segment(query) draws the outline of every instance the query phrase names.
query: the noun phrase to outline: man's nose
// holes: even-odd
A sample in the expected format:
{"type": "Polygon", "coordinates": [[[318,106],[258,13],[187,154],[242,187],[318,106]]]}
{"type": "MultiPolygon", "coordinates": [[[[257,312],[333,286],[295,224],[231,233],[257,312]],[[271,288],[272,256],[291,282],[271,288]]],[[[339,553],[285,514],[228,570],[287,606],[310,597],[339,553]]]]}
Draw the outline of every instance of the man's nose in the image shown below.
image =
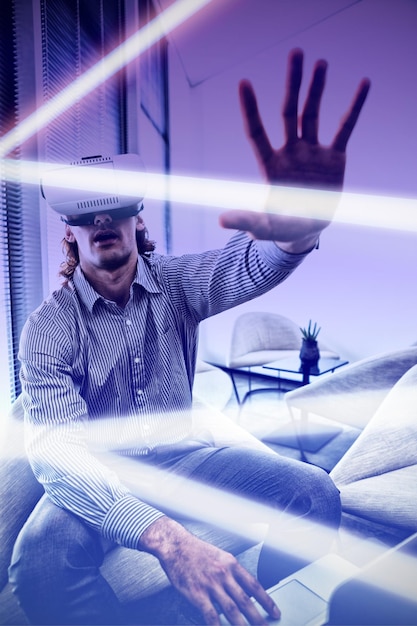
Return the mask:
{"type": "Polygon", "coordinates": [[[107,225],[112,223],[112,218],[110,214],[108,213],[100,213],[95,215],[94,220],[94,225],[98,226],[103,225],[107,225]]]}

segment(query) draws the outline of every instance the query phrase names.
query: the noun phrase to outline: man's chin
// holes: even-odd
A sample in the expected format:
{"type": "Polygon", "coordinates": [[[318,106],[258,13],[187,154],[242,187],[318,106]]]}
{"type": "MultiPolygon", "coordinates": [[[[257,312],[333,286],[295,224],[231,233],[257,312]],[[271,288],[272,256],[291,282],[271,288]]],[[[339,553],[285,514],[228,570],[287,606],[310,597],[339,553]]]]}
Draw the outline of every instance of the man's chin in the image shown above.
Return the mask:
{"type": "Polygon", "coordinates": [[[115,256],[101,259],[99,266],[102,270],[113,271],[121,268],[127,264],[130,257],[130,255],[125,255],[123,256],[115,256]]]}

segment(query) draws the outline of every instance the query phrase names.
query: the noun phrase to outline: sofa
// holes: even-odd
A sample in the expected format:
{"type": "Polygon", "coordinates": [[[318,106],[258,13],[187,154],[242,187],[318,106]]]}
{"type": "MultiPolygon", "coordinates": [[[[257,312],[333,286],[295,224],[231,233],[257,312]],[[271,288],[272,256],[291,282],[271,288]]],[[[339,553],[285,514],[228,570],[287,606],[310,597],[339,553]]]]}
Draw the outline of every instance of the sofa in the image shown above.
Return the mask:
{"type": "Polygon", "coordinates": [[[285,401],[294,420],[313,419],[317,416],[359,429],[360,434],[349,449],[329,472],[341,493],[343,513],[356,518],[358,524],[362,521],[385,527],[400,538],[417,531],[417,345],[406,349],[380,354],[349,365],[310,384],[286,393],[285,401]]]}
{"type": "MultiPolygon", "coordinates": [[[[20,530],[38,501],[44,493],[43,487],[36,481],[26,457],[24,447],[24,415],[21,398],[18,398],[7,415],[0,440],[0,546],[0,625],[27,624],[27,620],[14,595],[8,580],[8,569],[15,541],[20,530]]],[[[101,568],[104,576],[113,588],[122,603],[128,603],[132,600],[131,591],[140,584],[144,610],[155,623],[169,623],[176,613],[190,610],[190,606],[183,603],[177,594],[173,593],[168,580],[155,557],[149,554],[128,550],[121,555],[117,547],[107,555],[101,568]],[[138,575],[140,571],[146,573],[139,582],[138,575]]],[[[199,359],[197,363],[193,391],[193,396],[199,427],[213,429],[220,433],[225,445],[238,439],[245,445],[265,448],[263,444],[223,415],[222,411],[234,392],[229,376],[219,369],[208,364],[199,359]]],[[[256,559],[252,556],[257,553],[258,547],[252,552],[254,540],[242,539],[195,522],[185,522],[186,526],[196,535],[234,553],[252,573],[256,575],[256,559]]]]}
{"type": "MultiPolygon", "coordinates": [[[[417,476],[417,346],[403,351],[381,355],[349,366],[316,382],[286,394],[286,400],[291,412],[299,410],[337,420],[343,423],[361,424],[362,432],[351,448],[332,470],[331,474],[341,492],[343,508],[346,513],[400,530],[405,535],[417,530],[417,491],[415,487],[417,476]]],[[[0,457],[0,496],[2,512],[0,522],[0,625],[27,624],[26,619],[11,591],[7,572],[15,540],[26,519],[43,493],[43,488],[36,482],[24,453],[23,436],[23,412],[20,399],[17,399],[8,417],[0,457]]],[[[138,584],[137,571],[146,572],[141,582],[143,599],[153,606],[162,606],[155,599],[162,593],[169,591],[169,583],[154,556],[134,551],[126,551],[126,561],[118,559],[117,548],[106,557],[102,572],[122,602],[129,602],[131,589],[138,584]],[[132,558],[136,561],[134,571],[129,575],[132,558]]],[[[239,555],[250,547],[250,542],[222,535],[219,545],[239,555]]],[[[191,530],[208,541],[214,540],[215,531],[197,523],[190,523],[191,530]]],[[[168,622],[161,617],[160,623],[168,622]]]]}
{"type": "MultiPolygon", "coordinates": [[[[20,607],[8,581],[8,569],[15,541],[20,530],[38,501],[44,493],[43,487],[36,480],[26,457],[24,447],[24,412],[20,396],[8,414],[1,432],[0,447],[0,505],[1,509],[0,524],[0,625],[27,624],[26,618],[20,607]]],[[[141,595],[144,599],[144,608],[155,605],[160,614],[159,619],[156,612],[150,617],[162,623],[168,622],[170,617],[163,612],[162,605],[170,605],[170,611],[176,610],[173,596],[163,603],[160,596],[169,590],[169,583],[156,558],[149,554],[133,551],[127,551],[124,559],[120,559],[119,549],[117,548],[107,555],[102,567],[103,574],[111,585],[122,602],[128,603],[131,599],[132,588],[137,586],[137,571],[147,572],[141,581],[141,595]],[[128,576],[129,568],[133,575],[128,576]]],[[[205,405],[210,408],[210,413],[219,414],[232,394],[232,387],[229,377],[223,372],[198,360],[195,379],[194,395],[197,406],[205,405]],[[212,393],[215,387],[221,387],[221,393],[212,393]]],[[[245,558],[245,551],[252,546],[252,542],[230,536],[195,522],[186,522],[191,531],[202,538],[236,554],[240,558],[245,558]]],[[[226,432],[224,436],[233,438],[235,434],[226,432]]]]}

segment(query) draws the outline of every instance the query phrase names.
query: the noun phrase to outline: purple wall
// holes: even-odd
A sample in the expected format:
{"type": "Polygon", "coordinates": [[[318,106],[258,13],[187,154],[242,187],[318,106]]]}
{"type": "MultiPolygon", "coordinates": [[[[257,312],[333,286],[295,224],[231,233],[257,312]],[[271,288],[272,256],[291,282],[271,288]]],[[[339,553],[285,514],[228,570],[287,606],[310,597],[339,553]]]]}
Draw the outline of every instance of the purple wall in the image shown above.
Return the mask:
{"type": "MultiPolygon", "coordinates": [[[[329,61],[328,79],[321,110],[320,137],[324,144],[330,141],[360,79],[368,75],[372,81],[370,96],[349,144],[345,188],[351,191],[417,198],[416,140],[417,136],[417,85],[415,79],[415,64],[417,57],[417,3],[410,0],[363,0],[295,35],[289,30],[285,41],[278,10],[287,10],[287,3],[272,3],[265,0],[257,6],[277,11],[277,43],[273,46],[270,23],[271,13],[265,10],[267,36],[263,37],[262,14],[256,16],[250,29],[240,22],[239,1],[232,2],[224,21],[233,29],[232,15],[236,19],[231,59],[226,54],[222,68],[217,52],[225,35],[225,26],[216,31],[216,18],[222,24],[222,5],[216,4],[218,13],[207,22],[210,31],[206,37],[173,40],[171,47],[171,122],[174,171],[240,180],[260,180],[256,163],[243,131],[237,97],[237,83],[242,76],[251,79],[257,91],[262,116],[273,143],[278,146],[282,140],[281,108],[287,52],[298,45],[305,50],[305,78],[302,90],[302,101],[314,61],[322,56],[329,61]],[[183,68],[197,78],[199,66],[195,59],[200,63],[202,82],[193,88],[189,86],[183,68]],[[244,34],[251,31],[250,53],[246,50],[244,34]],[[205,78],[204,58],[212,74],[205,78]]],[[[323,235],[320,250],[314,253],[288,282],[261,299],[205,323],[202,334],[203,356],[208,344],[205,337],[210,333],[210,350],[225,351],[234,317],[243,310],[273,310],[288,316],[303,326],[311,317],[322,325],[324,338],[351,360],[408,345],[417,340],[417,291],[415,287],[417,260],[417,228],[414,233],[333,224],[323,235]]],[[[173,205],[174,252],[220,246],[230,234],[217,227],[217,212],[173,205]]],[[[315,5],[319,12],[326,3],[296,2],[297,10],[315,5]]],[[[285,24],[291,30],[295,22],[285,24]]],[[[391,208],[395,215],[395,200],[391,208]]]]}

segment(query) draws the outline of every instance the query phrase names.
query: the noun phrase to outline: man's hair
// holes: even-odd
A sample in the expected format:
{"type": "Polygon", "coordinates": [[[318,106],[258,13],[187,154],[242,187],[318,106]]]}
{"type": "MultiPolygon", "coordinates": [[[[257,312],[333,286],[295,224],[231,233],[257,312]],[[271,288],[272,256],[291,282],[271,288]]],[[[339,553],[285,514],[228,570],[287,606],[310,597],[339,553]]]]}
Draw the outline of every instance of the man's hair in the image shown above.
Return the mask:
{"type": "MultiPolygon", "coordinates": [[[[79,258],[78,245],[76,241],[70,242],[63,238],[62,243],[62,248],[66,259],[61,264],[59,273],[64,279],[64,284],[71,280],[75,270],[79,263],[79,258]]],[[[144,230],[136,231],[136,237],[137,247],[139,254],[143,254],[155,251],[155,242],[149,239],[147,230],[145,226],[144,230]]],[[[139,221],[143,224],[142,218],[138,216],[139,221]]]]}

